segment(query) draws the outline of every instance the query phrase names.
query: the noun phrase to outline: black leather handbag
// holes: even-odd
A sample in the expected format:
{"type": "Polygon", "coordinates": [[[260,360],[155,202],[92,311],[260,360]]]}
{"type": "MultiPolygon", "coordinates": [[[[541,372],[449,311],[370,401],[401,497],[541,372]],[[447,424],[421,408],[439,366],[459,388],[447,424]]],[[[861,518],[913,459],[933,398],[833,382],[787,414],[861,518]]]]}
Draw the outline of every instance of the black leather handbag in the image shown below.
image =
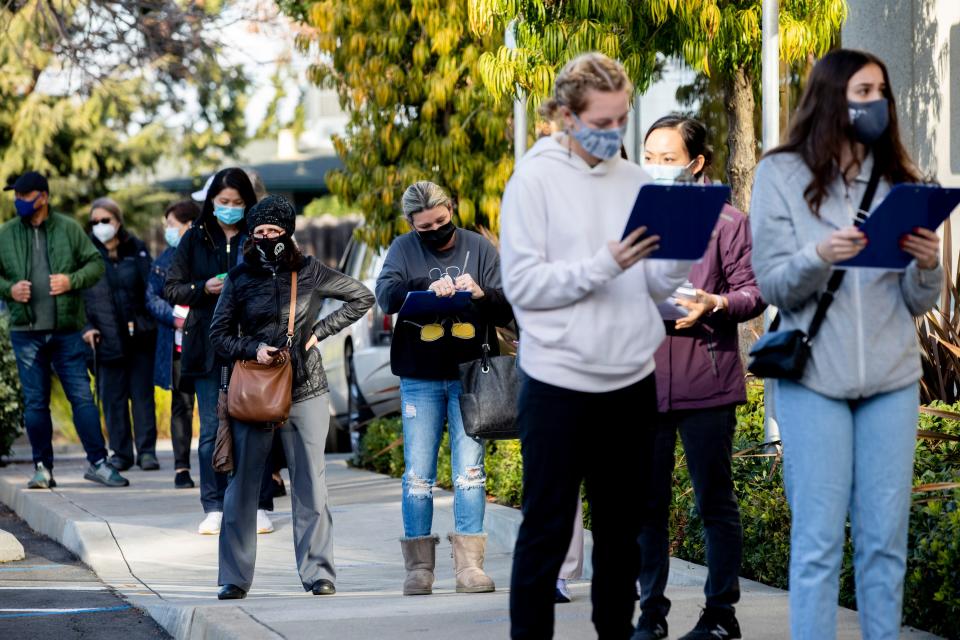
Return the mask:
{"type": "Polygon", "coordinates": [[[490,440],[519,438],[519,432],[516,425],[518,396],[520,384],[515,356],[491,356],[489,343],[484,342],[482,358],[459,365],[461,385],[460,405],[465,433],[471,437],[490,440]]]}
{"type": "MultiPolygon", "coordinates": [[[[749,352],[751,359],[747,368],[750,373],[761,378],[796,380],[801,379],[810,356],[812,342],[821,326],[845,275],[846,270],[834,270],[825,291],[818,302],[816,311],[807,332],[797,329],[786,331],[777,331],[781,317],[779,312],[771,324],[767,333],[760,338],[749,352]]],[[[879,181],[879,174],[875,164],[855,221],[858,226],[865,220],[879,181]]]]}

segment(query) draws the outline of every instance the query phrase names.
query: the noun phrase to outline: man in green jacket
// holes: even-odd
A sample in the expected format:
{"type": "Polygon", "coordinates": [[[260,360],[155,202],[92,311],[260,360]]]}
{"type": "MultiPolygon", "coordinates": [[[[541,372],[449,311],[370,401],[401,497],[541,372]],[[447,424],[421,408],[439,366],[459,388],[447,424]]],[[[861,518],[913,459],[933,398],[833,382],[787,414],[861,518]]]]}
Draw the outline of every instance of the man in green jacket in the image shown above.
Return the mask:
{"type": "Polygon", "coordinates": [[[0,226],[0,294],[9,305],[11,338],[25,401],[25,425],[32,449],[36,470],[28,488],[52,488],[56,484],[53,477],[52,421],[50,411],[51,372],[55,371],[71,404],[75,426],[90,463],[84,478],[111,487],[130,484],[108,462],[99,413],[94,403],[86,365],[87,348],[80,333],[86,319],[80,290],[92,286],[101,278],[105,269],[101,256],[78,223],[67,217],[50,211],[48,181],[39,173],[27,172],[3,190],[14,190],[17,217],[0,226]]]}

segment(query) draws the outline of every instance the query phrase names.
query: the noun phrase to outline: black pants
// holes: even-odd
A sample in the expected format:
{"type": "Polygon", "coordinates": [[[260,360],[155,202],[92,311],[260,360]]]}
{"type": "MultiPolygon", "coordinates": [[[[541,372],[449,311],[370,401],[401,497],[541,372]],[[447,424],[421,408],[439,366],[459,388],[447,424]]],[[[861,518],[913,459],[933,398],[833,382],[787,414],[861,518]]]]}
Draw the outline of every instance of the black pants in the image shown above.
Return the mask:
{"type": "Polygon", "coordinates": [[[633,385],[608,393],[584,393],[552,386],[524,376],[520,391],[518,420],[523,458],[523,520],[515,548],[510,597],[512,639],[544,639],[553,637],[555,583],[569,545],[581,482],[585,480],[591,510],[594,542],[592,596],[594,625],[601,640],[626,640],[631,637],[635,600],[635,582],[639,564],[638,536],[640,525],[638,471],[651,463],[656,413],[656,389],[653,375],[633,385]]]}
{"type": "Polygon", "coordinates": [[[665,617],[670,610],[670,601],[664,595],[669,569],[669,512],[672,496],[676,435],[679,430],[694,491],[697,509],[704,523],[708,574],[705,590],[707,607],[732,610],[740,595],[738,578],[742,554],[742,530],[737,500],[734,491],[731,467],[732,441],[736,423],[734,405],[715,408],[677,411],[661,414],[654,450],[654,461],[647,476],[648,488],[640,539],[641,567],[639,578],[641,589],[641,610],[665,617]]]}
{"type": "Polygon", "coordinates": [[[171,396],[171,435],[175,461],[175,469],[190,469],[190,457],[194,408],[194,394],[179,391],[180,381],[181,360],[180,354],[175,352],[173,356],[171,396]]]}
{"type": "Polygon", "coordinates": [[[109,445],[114,454],[128,464],[138,462],[144,453],[155,454],[157,434],[153,382],[154,354],[143,350],[122,361],[100,362],[98,367],[97,390],[103,408],[109,439],[109,445]],[[133,438],[131,434],[131,407],[132,415],[133,438]],[[136,445],[136,459],[134,455],[134,436],[136,445]]]}

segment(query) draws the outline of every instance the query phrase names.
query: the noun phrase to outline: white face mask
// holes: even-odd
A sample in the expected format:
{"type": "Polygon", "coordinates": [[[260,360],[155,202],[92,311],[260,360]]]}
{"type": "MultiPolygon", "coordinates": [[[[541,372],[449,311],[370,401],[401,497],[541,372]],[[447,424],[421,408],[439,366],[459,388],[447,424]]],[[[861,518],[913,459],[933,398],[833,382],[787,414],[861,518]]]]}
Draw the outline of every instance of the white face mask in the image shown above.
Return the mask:
{"type": "Polygon", "coordinates": [[[113,239],[116,236],[117,230],[111,223],[102,222],[93,226],[92,231],[95,237],[102,243],[106,243],[113,239]]]}
{"type": "Polygon", "coordinates": [[[677,182],[693,182],[694,178],[689,171],[695,160],[691,160],[687,165],[643,164],[643,169],[652,177],[655,184],[673,184],[677,182]]]}

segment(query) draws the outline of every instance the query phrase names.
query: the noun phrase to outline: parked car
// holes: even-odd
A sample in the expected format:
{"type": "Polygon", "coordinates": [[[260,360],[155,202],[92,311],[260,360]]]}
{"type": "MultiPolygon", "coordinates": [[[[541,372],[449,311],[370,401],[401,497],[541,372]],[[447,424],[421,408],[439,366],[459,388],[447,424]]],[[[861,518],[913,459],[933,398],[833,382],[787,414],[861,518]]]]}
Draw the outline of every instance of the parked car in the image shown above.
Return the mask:
{"type": "MultiPolygon", "coordinates": [[[[324,340],[320,345],[325,370],[328,378],[331,418],[331,427],[326,450],[336,452],[357,451],[361,432],[367,423],[374,418],[398,412],[400,407],[399,378],[392,374],[390,366],[390,351],[394,318],[383,313],[378,305],[374,305],[365,316],[343,331],[324,340]]],[[[342,272],[360,281],[372,291],[384,262],[386,250],[378,251],[354,239],[350,241],[338,268],[342,272]]],[[[337,310],[343,303],[334,299],[327,299],[319,312],[323,316],[337,310]]]]}

